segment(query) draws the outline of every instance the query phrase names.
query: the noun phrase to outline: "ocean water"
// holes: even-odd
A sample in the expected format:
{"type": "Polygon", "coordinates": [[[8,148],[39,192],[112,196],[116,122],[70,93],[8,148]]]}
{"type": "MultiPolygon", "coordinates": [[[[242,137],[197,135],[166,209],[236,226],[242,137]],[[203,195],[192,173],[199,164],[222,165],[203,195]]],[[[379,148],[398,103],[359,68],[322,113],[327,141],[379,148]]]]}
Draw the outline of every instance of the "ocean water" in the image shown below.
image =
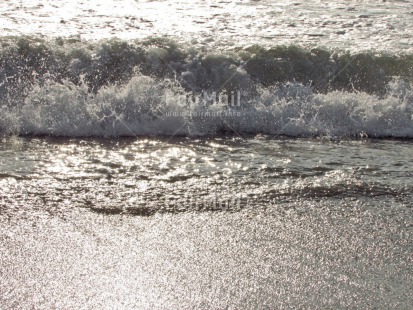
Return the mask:
{"type": "Polygon", "coordinates": [[[9,0],[0,2],[0,280],[0,308],[138,308],[142,309],[219,308],[346,308],[409,309],[413,307],[413,235],[412,183],[413,179],[413,7],[410,1],[244,1],[61,1],[9,0]]]}

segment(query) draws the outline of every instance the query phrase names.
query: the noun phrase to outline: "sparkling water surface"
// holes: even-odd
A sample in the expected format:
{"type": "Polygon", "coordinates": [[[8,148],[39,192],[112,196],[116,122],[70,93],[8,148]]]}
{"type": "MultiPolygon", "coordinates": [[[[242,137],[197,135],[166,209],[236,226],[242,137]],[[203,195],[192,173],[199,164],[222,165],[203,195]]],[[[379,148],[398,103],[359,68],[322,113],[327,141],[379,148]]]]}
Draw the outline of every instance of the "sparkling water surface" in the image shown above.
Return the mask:
{"type": "Polygon", "coordinates": [[[39,138],[10,138],[1,142],[1,171],[0,255],[2,266],[0,288],[2,305],[45,308],[84,306],[158,308],[197,307],[236,308],[241,307],[258,308],[287,306],[408,308],[412,303],[412,248],[411,168],[413,155],[410,141],[290,139],[259,136],[254,137],[168,138],[87,139],[39,138]]]}
{"type": "Polygon", "coordinates": [[[126,0],[90,1],[74,0],[53,1],[27,0],[16,1],[6,0],[0,4],[2,35],[36,35],[52,37],[61,36],[77,36],[83,39],[119,38],[126,39],[144,38],[150,36],[169,36],[179,41],[190,42],[199,46],[213,47],[221,49],[249,44],[257,44],[273,46],[283,44],[295,44],[307,46],[321,46],[355,51],[364,50],[382,50],[392,52],[412,52],[413,36],[413,8],[410,1],[339,0],[329,1],[318,0],[312,1],[285,0],[281,1],[263,0],[241,0],[237,1],[199,0],[160,1],[126,0]]]}

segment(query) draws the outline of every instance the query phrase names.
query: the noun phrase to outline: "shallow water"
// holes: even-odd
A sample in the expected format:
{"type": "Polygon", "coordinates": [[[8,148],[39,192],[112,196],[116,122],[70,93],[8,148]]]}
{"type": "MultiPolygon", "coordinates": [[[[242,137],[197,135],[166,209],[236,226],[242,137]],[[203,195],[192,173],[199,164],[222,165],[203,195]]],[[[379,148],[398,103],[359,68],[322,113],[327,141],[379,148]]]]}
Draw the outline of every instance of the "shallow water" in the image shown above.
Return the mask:
{"type": "Polygon", "coordinates": [[[410,141],[372,140],[342,140],[273,138],[269,136],[238,136],[234,135],[205,138],[167,138],[81,139],[53,138],[10,138],[1,144],[1,182],[4,191],[11,191],[3,199],[9,198],[18,203],[15,193],[19,191],[25,204],[31,196],[39,202],[54,203],[54,196],[62,202],[69,201],[72,207],[86,207],[96,211],[122,213],[139,212],[139,205],[153,213],[178,212],[174,208],[179,206],[184,211],[202,211],[204,205],[209,208],[211,202],[231,202],[231,208],[258,207],[287,202],[299,202],[305,199],[330,200],[350,198],[383,203],[405,204],[410,202],[412,173],[409,168],[413,157],[410,141]]]}
{"type": "Polygon", "coordinates": [[[412,303],[412,239],[413,216],[411,204],[412,150],[410,141],[373,140],[333,141],[329,140],[273,138],[266,136],[230,137],[208,138],[142,138],[114,139],[10,138],[1,143],[1,211],[0,250],[2,261],[0,302],[3,306],[66,307],[84,306],[158,308],[191,307],[249,307],[270,308],[283,306],[408,308],[412,303]]]}

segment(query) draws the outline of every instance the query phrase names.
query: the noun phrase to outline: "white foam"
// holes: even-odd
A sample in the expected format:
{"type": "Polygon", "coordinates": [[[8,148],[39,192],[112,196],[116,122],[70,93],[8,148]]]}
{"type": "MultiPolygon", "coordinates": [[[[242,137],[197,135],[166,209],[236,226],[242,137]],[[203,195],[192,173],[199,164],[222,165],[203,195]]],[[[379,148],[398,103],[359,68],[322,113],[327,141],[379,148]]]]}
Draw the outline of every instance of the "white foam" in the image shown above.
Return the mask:
{"type": "Polygon", "coordinates": [[[176,135],[205,135],[226,132],[237,134],[249,134],[262,133],[274,135],[344,137],[352,136],[373,137],[406,137],[413,138],[413,92],[410,83],[394,81],[388,85],[389,90],[386,96],[382,98],[364,93],[336,91],[325,94],[314,93],[310,87],[299,84],[289,83],[276,87],[261,89],[258,95],[245,101],[241,97],[241,107],[230,107],[215,105],[205,107],[201,104],[187,106],[169,99],[174,95],[185,92],[177,83],[168,83],[140,75],[136,75],[124,86],[114,85],[102,88],[95,94],[91,94],[84,82],[77,86],[65,80],[63,84],[53,82],[34,87],[21,106],[3,106],[0,116],[2,133],[65,136],[93,136],[176,135]]]}

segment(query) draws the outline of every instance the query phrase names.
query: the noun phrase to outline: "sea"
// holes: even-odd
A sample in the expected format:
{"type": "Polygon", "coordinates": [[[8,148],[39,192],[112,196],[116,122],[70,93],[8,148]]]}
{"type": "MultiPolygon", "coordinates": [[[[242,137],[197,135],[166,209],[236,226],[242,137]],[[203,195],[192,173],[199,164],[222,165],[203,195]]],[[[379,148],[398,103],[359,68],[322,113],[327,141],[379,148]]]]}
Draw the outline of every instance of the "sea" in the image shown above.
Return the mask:
{"type": "Polygon", "coordinates": [[[413,2],[406,0],[311,0],[105,0],[0,0],[0,309],[413,309],[413,2]]]}

